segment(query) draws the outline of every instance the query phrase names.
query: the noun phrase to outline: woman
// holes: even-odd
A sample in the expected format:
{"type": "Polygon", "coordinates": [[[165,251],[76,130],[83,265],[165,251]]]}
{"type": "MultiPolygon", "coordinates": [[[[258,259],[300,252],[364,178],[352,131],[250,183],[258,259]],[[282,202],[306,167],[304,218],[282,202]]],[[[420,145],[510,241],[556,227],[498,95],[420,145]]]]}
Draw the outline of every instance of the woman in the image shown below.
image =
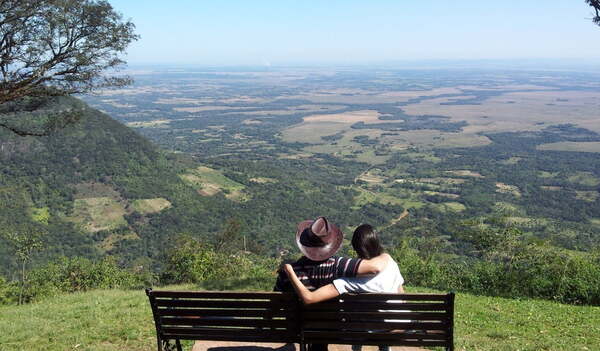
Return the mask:
{"type": "MultiPolygon", "coordinates": [[[[364,224],[355,229],[352,239],[352,246],[360,258],[381,261],[385,262],[385,268],[375,275],[351,278],[341,278],[337,279],[331,284],[322,287],[314,291],[308,290],[300,281],[296,275],[291,265],[285,265],[285,269],[295,290],[305,304],[311,304],[330,299],[347,292],[356,293],[374,292],[387,293],[404,293],[403,286],[404,280],[395,261],[389,255],[385,253],[380,243],[376,233],[371,225],[364,224]]],[[[360,346],[352,348],[354,350],[360,350],[360,346]]],[[[380,347],[380,350],[387,350],[387,347],[380,347]]]]}

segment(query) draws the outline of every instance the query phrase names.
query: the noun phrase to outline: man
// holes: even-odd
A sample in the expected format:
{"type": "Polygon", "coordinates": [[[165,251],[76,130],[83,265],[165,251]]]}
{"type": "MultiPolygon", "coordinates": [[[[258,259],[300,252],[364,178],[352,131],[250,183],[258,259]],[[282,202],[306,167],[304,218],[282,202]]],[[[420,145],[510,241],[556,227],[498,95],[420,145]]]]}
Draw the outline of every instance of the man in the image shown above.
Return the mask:
{"type": "MultiPolygon", "coordinates": [[[[377,274],[385,268],[387,261],[377,258],[371,259],[349,258],[334,256],[341,246],[343,239],[343,234],[339,228],[330,222],[324,217],[319,217],[313,221],[309,219],[298,224],[296,235],[296,244],[304,256],[295,262],[291,263],[292,267],[298,278],[309,290],[315,290],[331,283],[338,278],[377,274]]],[[[290,292],[294,290],[284,269],[280,269],[278,277],[273,291],[290,292]]],[[[327,350],[327,344],[309,345],[309,351],[320,351],[327,350]]]]}

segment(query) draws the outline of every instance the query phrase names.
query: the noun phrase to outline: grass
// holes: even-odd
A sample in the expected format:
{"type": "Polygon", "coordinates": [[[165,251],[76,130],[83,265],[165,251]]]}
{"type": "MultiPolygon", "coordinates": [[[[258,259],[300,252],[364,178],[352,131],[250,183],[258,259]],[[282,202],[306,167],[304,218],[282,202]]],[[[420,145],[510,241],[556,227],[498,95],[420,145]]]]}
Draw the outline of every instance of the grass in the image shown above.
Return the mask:
{"type": "Polygon", "coordinates": [[[72,220],[77,223],[81,224],[87,231],[92,232],[115,229],[128,225],[124,217],[126,211],[124,205],[111,197],[96,197],[94,198],[75,199],[72,220]]]}
{"type": "Polygon", "coordinates": [[[590,202],[595,202],[598,198],[600,194],[596,191],[576,191],[576,198],[583,201],[590,202]]]}
{"type": "Polygon", "coordinates": [[[228,178],[217,170],[205,166],[201,166],[195,169],[188,170],[188,173],[180,175],[182,179],[196,189],[202,196],[212,196],[222,191],[228,199],[236,201],[243,201],[247,200],[247,195],[243,193],[245,186],[228,178]]]}
{"type": "Polygon", "coordinates": [[[568,177],[567,180],[572,183],[577,183],[586,186],[596,186],[600,184],[600,179],[594,176],[594,174],[590,172],[576,172],[575,174],[568,177]]]}
{"type": "Polygon", "coordinates": [[[167,208],[171,207],[172,203],[163,198],[155,198],[151,199],[142,199],[134,200],[132,204],[133,207],[136,212],[143,214],[157,213],[167,208]]]}
{"type": "Polygon", "coordinates": [[[50,216],[49,207],[42,207],[40,208],[32,208],[30,209],[30,213],[31,219],[39,223],[45,224],[47,225],[50,218],[50,216]]]}
{"type": "Polygon", "coordinates": [[[466,210],[466,206],[461,203],[455,202],[447,202],[445,203],[441,203],[437,204],[437,207],[440,211],[445,212],[461,212],[466,210]]]}
{"type": "Polygon", "coordinates": [[[551,151],[562,151],[581,152],[585,152],[600,153],[600,142],[557,142],[555,143],[550,143],[539,145],[536,147],[538,150],[551,151]]]}
{"type": "MultiPolygon", "coordinates": [[[[156,347],[155,332],[152,316],[144,291],[101,290],[64,295],[27,305],[0,307],[0,350],[133,350],[151,350],[156,347]]],[[[455,317],[455,344],[457,350],[507,350],[600,350],[600,307],[562,305],[553,302],[528,299],[512,299],[477,296],[459,293],[456,298],[455,317]]],[[[201,288],[219,289],[225,287],[240,289],[240,283],[243,287],[247,282],[230,280],[207,284],[201,288]]],[[[271,281],[263,279],[250,290],[270,290],[271,281]]],[[[407,287],[407,292],[436,292],[429,289],[407,287]]],[[[199,289],[192,286],[168,287],[187,290],[199,289]]]]}

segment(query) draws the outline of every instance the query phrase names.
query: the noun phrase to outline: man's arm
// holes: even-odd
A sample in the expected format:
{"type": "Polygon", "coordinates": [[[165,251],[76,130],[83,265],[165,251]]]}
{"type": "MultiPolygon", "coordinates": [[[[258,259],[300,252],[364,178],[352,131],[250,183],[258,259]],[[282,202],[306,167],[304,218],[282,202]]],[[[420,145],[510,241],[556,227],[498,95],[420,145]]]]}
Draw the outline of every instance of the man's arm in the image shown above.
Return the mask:
{"type": "Polygon", "coordinates": [[[360,263],[357,272],[357,276],[372,275],[377,274],[383,270],[384,270],[388,263],[391,258],[389,254],[385,253],[370,259],[363,259],[360,263]]]}
{"type": "Polygon", "coordinates": [[[329,284],[311,292],[301,282],[298,278],[293,269],[291,265],[285,264],[285,269],[292,285],[294,289],[301,299],[304,304],[311,304],[330,299],[335,297],[339,295],[338,291],[333,284],[329,284]]]}

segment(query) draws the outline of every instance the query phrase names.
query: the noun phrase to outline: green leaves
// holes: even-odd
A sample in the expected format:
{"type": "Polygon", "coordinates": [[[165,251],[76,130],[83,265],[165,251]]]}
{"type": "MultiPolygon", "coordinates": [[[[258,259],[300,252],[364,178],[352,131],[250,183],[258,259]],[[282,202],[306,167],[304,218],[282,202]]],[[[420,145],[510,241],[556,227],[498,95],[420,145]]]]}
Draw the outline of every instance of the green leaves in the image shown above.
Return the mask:
{"type": "MultiPolygon", "coordinates": [[[[22,103],[25,97],[44,98],[82,93],[105,87],[126,85],[132,81],[129,77],[105,76],[106,70],[115,69],[125,63],[120,56],[131,42],[140,38],[134,33],[135,25],[129,21],[124,21],[121,15],[114,11],[110,4],[103,0],[2,0],[0,6],[0,104],[15,102],[22,103]]],[[[77,120],[70,111],[62,111],[59,115],[66,118],[49,118],[49,122],[43,123],[42,131],[21,126],[10,120],[18,112],[23,112],[23,117],[33,110],[21,106],[22,110],[17,109],[7,116],[0,114],[0,126],[9,129],[19,135],[47,135],[65,125],[77,120]]],[[[32,118],[37,120],[39,116],[32,118]]]]}

